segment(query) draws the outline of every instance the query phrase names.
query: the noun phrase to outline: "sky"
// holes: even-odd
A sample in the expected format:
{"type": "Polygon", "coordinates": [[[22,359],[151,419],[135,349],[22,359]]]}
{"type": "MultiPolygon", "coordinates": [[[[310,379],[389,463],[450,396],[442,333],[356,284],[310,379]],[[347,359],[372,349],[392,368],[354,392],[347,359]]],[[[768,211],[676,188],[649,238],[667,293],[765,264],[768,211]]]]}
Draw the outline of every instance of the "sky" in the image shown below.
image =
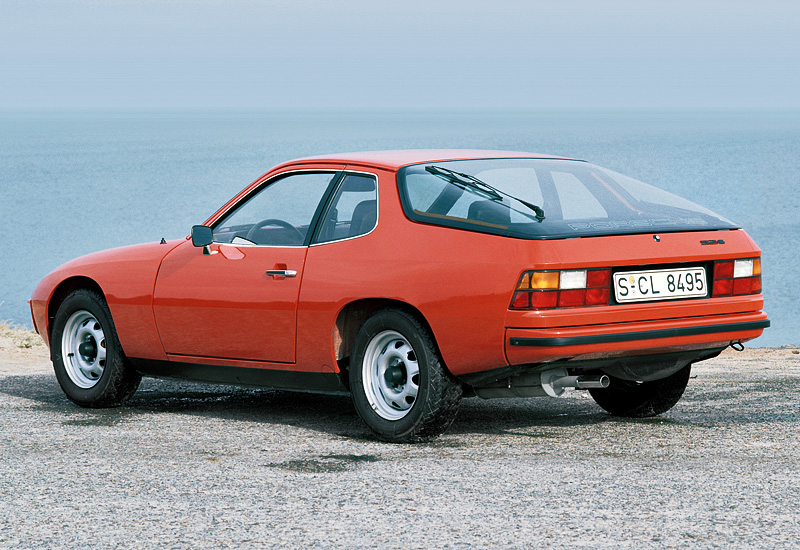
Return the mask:
{"type": "Polygon", "coordinates": [[[800,109],[800,2],[754,1],[563,0],[559,2],[406,0],[402,1],[220,0],[129,1],[1,0],[0,5],[0,110],[103,109],[266,109],[800,109]]]}

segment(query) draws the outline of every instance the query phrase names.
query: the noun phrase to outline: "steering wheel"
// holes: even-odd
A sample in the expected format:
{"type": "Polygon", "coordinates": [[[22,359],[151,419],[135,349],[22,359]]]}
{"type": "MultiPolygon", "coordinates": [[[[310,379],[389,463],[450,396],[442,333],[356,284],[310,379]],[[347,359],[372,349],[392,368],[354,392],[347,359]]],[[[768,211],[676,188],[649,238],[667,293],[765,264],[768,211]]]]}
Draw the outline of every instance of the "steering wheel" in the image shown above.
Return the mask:
{"type": "Polygon", "coordinates": [[[255,242],[253,238],[257,233],[257,232],[265,227],[272,226],[277,226],[282,228],[288,230],[298,237],[300,244],[304,241],[305,237],[296,227],[285,221],[278,219],[269,218],[259,221],[250,228],[245,238],[251,241],[255,242]]]}

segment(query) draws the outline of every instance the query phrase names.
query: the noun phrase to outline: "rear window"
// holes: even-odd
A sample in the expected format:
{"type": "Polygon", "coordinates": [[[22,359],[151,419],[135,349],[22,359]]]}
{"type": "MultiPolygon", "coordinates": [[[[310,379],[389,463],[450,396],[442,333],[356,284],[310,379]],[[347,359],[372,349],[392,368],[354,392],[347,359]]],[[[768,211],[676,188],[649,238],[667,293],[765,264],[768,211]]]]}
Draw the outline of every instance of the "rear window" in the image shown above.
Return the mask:
{"type": "Polygon", "coordinates": [[[578,161],[539,159],[481,159],[460,161],[441,161],[404,167],[398,173],[398,182],[404,210],[407,216],[416,221],[514,237],[533,239],[574,237],[598,235],[722,229],[734,229],[738,226],[707,209],[655,187],[589,163],[578,161]]]}

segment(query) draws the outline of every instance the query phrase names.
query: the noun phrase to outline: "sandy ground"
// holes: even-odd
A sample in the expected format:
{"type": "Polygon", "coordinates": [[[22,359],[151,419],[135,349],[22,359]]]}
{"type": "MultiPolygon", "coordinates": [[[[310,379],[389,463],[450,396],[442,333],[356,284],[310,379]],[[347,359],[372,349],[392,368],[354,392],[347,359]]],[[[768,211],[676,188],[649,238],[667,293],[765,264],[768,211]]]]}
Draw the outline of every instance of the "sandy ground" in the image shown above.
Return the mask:
{"type": "Polygon", "coordinates": [[[45,347],[30,332],[0,328],[0,549],[127,548],[217,549],[222,548],[571,548],[705,548],[748,549],[800,548],[800,349],[727,350],[719,357],[696,365],[684,398],[668,413],[651,419],[619,419],[605,414],[584,391],[559,399],[465,399],[450,431],[432,442],[404,445],[377,442],[361,424],[348,398],[146,379],[130,401],[118,409],[83,410],[67,400],[56,383],[45,347]]]}
{"type": "Polygon", "coordinates": [[[50,363],[48,350],[39,336],[36,332],[20,329],[0,322],[0,376],[24,374],[40,374],[53,371],[50,363]]]}

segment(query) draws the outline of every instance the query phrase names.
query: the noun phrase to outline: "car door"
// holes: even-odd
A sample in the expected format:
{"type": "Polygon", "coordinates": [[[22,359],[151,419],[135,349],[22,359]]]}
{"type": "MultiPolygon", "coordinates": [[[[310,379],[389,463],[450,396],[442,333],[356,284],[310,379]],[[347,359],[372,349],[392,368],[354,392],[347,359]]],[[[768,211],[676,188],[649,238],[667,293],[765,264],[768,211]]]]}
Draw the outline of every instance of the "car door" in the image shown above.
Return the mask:
{"type": "Polygon", "coordinates": [[[295,363],[296,320],[297,302],[309,241],[325,200],[340,174],[335,171],[308,171],[285,173],[271,179],[242,199],[212,226],[215,241],[206,249],[195,247],[188,241],[170,252],[163,261],[156,280],[153,309],[159,333],[166,352],[173,358],[188,357],[290,363],[295,363]]]}

